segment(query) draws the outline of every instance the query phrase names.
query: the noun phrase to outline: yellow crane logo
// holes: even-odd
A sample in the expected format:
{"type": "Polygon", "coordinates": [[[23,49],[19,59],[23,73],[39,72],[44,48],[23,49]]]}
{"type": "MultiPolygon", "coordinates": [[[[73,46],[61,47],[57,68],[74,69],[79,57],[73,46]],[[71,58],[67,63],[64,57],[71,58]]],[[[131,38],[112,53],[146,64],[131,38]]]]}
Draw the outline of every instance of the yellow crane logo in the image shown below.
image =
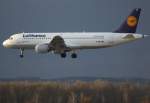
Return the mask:
{"type": "Polygon", "coordinates": [[[137,18],[134,16],[129,16],[127,20],[127,22],[128,26],[133,27],[135,27],[137,24],[137,18]]]}

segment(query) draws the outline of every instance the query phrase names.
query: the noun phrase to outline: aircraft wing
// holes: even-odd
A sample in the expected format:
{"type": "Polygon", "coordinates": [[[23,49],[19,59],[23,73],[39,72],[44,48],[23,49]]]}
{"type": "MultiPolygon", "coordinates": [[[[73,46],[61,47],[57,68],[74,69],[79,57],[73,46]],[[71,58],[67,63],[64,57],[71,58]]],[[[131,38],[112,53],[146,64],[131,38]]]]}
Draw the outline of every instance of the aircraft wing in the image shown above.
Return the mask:
{"type": "Polygon", "coordinates": [[[49,48],[55,51],[56,52],[61,53],[69,50],[69,48],[67,47],[63,38],[59,36],[55,36],[51,42],[50,41],[49,48]]]}

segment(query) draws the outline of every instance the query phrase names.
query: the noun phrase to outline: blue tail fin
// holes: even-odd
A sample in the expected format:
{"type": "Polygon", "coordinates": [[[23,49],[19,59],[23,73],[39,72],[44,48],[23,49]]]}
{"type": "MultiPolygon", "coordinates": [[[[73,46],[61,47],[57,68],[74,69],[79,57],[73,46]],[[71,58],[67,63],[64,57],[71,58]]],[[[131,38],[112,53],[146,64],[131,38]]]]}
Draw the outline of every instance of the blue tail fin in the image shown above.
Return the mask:
{"type": "Polygon", "coordinates": [[[131,13],[126,19],[123,23],[115,32],[118,33],[135,33],[136,31],[136,30],[138,23],[141,11],[141,8],[137,8],[135,9],[131,12],[131,13]]]}

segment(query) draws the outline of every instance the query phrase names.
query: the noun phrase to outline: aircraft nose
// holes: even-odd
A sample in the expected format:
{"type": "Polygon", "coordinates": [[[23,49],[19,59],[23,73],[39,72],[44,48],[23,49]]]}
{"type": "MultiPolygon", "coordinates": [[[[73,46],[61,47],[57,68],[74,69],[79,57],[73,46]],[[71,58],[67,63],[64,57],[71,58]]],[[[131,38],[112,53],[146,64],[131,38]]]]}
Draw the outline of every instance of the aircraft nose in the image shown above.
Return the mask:
{"type": "Polygon", "coordinates": [[[7,41],[6,40],[2,43],[3,47],[7,47],[7,41]]]}
{"type": "Polygon", "coordinates": [[[6,41],[4,41],[2,45],[4,46],[2,47],[6,47],[6,41]]]}

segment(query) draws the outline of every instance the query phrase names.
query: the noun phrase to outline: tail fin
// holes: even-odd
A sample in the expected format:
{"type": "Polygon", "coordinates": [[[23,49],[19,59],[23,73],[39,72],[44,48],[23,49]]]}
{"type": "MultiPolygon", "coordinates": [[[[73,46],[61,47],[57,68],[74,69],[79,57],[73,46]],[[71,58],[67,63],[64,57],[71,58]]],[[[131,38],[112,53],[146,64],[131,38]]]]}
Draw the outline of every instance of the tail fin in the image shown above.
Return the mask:
{"type": "Polygon", "coordinates": [[[135,9],[131,12],[131,13],[126,19],[123,23],[115,32],[118,33],[135,33],[136,31],[136,30],[138,23],[141,11],[141,8],[137,8],[135,9]]]}

